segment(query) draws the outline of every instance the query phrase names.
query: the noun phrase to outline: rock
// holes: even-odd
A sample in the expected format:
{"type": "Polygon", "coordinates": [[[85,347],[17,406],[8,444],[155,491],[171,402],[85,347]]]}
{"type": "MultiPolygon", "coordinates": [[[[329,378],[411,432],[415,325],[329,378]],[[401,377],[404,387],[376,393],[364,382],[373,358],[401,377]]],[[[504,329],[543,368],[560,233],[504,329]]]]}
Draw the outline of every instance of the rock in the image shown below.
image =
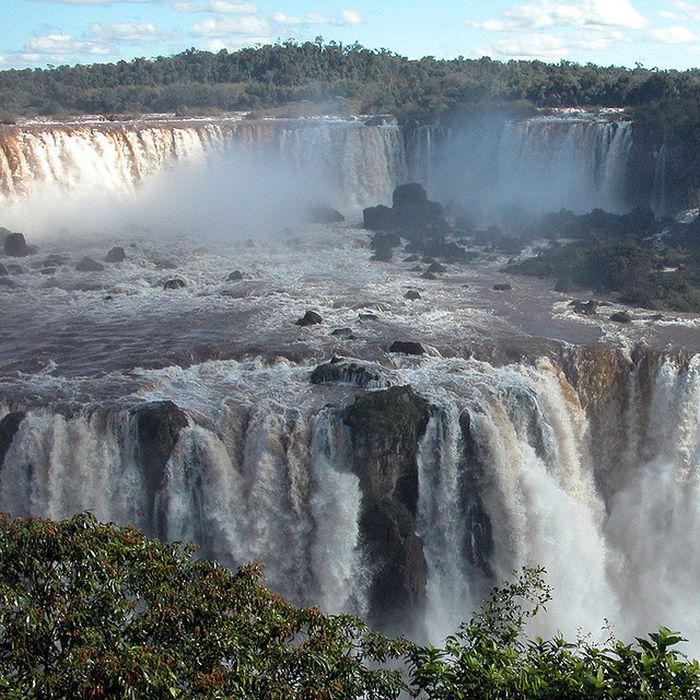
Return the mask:
{"type": "Polygon", "coordinates": [[[56,273],[57,269],[54,267],[49,267],[45,268],[42,268],[39,272],[43,275],[51,275],[56,273]]]}
{"type": "Polygon", "coordinates": [[[394,630],[425,603],[426,569],[421,540],[416,533],[418,493],[418,473],[417,454],[430,414],[430,405],[408,385],[373,392],[359,397],[343,411],[342,418],[350,431],[353,469],[359,478],[362,495],[362,509],[360,519],[361,539],[371,574],[369,597],[371,623],[386,631],[394,630]]]}
{"type": "Polygon", "coordinates": [[[408,183],[397,186],[394,191],[392,197],[393,208],[397,209],[408,206],[425,204],[428,200],[426,191],[422,185],[418,183],[408,183]]]}
{"type": "Polygon", "coordinates": [[[241,271],[237,270],[235,270],[229,274],[226,281],[230,282],[239,281],[243,280],[243,275],[241,271]]]}
{"type": "Polygon", "coordinates": [[[511,285],[508,283],[500,283],[493,285],[493,289],[499,291],[508,291],[512,289],[511,285]]]}
{"type": "Polygon", "coordinates": [[[9,275],[9,271],[8,270],[5,266],[0,263],[0,276],[5,276],[9,275]]]}
{"type": "Polygon", "coordinates": [[[28,246],[24,236],[22,233],[9,233],[6,237],[4,243],[4,254],[11,257],[24,257],[36,253],[38,249],[34,246],[28,246]]]}
{"type": "Polygon", "coordinates": [[[421,296],[419,292],[415,290],[409,290],[405,293],[404,298],[410,300],[417,300],[421,298],[421,296]]]}
{"type": "Polygon", "coordinates": [[[0,474],[4,464],[5,457],[20,426],[20,425],[26,414],[23,412],[10,412],[3,417],[0,421],[0,474]]]}
{"type": "Polygon", "coordinates": [[[330,334],[332,336],[340,337],[348,339],[353,339],[354,337],[353,333],[351,328],[345,327],[343,328],[337,328],[333,330],[330,334]]]}
{"type": "Polygon", "coordinates": [[[574,300],[568,304],[573,308],[575,312],[583,315],[590,316],[595,315],[596,312],[599,305],[598,301],[592,300],[585,301],[578,300],[574,300]]]}
{"type": "Polygon", "coordinates": [[[105,266],[91,258],[86,256],[82,258],[75,268],[76,271],[85,272],[100,272],[105,270],[105,266]]]}
{"type": "Polygon", "coordinates": [[[396,222],[393,210],[383,205],[380,205],[363,209],[363,228],[370,230],[390,230],[396,226],[396,222]]]}
{"type": "Polygon", "coordinates": [[[136,430],[139,461],[144,473],[149,520],[155,527],[158,537],[165,537],[167,533],[167,504],[164,498],[158,500],[158,507],[156,513],[156,495],[165,496],[162,489],[165,483],[166,466],[182,430],[190,424],[187,416],[177,405],[170,401],[157,401],[142,405],[132,410],[131,416],[136,422],[136,430]]]}
{"type": "Polygon", "coordinates": [[[321,324],[323,321],[322,317],[316,312],[311,310],[307,310],[303,317],[299,318],[296,322],[296,325],[303,326],[309,326],[314,325],[321,324]]]}
{"type": "Polygon", "coordinates": [[[185,281],[181,278],[171,278],[165,282],[163,286],[164,290],[174,290],[183,288],[187,286],[185,281]]]}
{"type": "Polygon", "coordinates": [[[370,386],[374,388],[384,388],[390,386],[391,382],[384,374],[377,370],[362,364],[341,358],[333,357],[330,362],[319,365],[311,372],[310,381],[314,384],[337,383],[351,384],[364,389],[370,386]]]}
{"type": "Polygon", "coordinates": [[[388,352],[393,353],[399,353],[413,355],[425,355],[426,351],[424,347],[421,343],[413,341],[395,341],[389,348],[388,352]]]}
{"type": "Polygon", "coordinates": [[[176,262],[168,260],[158,260],[154,262],[154,266],[155,264],[156,269],[163,270],[172,270],[177,269],[178,266],[176,262]]]}
{"type": "Polygon", "coordinates": [[[429,266],[426,271],[430,273],[443,273],[447,271],[447,268],[443,265],[439,263],[434,261],[429,266]]]}
{"type": "Polygon", "coordinates": [[[629,313],[625,311],[620,311],[622,312],[617,312],[610,315],[609,320],[620,323],[628,323],[632,322],[632,317],[629,313]]]}
{"type": "Polygon", "coordinates": [[[0,227],[0,246],[4,246],[5,241],[9,235],[11,235],[13,232],[4,227],[0,227]]]}
{"type": "Polygon", "coordinates": [[[432,272],[427,271],[422,274],[421,273],[421,278],[429,280],[436,280],[437,276],[432,272]]]}
{"type": "Polygon", "coordinates": [[[110,263],[119,263],[125,261],[127,256],[123,247],[117,246],[111,249],[107,254],[105,258],[105,262],[110,263]]]}
{"type": "Polygon", "coordinates": [[[309,223],[330,224],[344,221],[345,217],[335,209],[328,206],[320,205],[309,207],[306,211],[306,218],[309,223]]]}
{"type": "Polygon", "coordinates": [[[415,262],[420,259],[418,255],[417,254],[413,254],[403,259],[404,264],[405,263],[415,262]]]}
{"type": "Polygon", "coordinates": [[[372,313],[359,313],[358,317],[360,321],[378,321],[380,317],[376,314],[372,313]]]}

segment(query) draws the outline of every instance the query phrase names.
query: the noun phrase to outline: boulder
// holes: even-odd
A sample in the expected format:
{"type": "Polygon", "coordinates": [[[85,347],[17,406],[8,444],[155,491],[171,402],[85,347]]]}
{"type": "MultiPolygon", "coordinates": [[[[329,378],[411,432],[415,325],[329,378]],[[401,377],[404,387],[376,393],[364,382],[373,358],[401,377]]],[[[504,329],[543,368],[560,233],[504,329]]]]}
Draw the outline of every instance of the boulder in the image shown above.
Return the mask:
{"type": "Polygon", "coordinates": [[[226,281],[230,282],[239,281],[243,280],[243,275],[241,271],[237,270],[235,270],[228,275],[226,281]]]}
{"type": "Polygon", "coordinates": [[[105,262],[110,263],[119,263],[125,261],[127,256],[123,247],[117,246],[111,249],[107,254],[105,258],[105,262]]]}
{"type": "Polygon", "coordinates": [[[375,388],[382,388],[390,386],[391,382],[387,376],[376,369],[360,363],[337,357],[333,357],[329,362],[317,366],[311,374],[310,381],[314,384],[336,383],[349,384],[362,388],[370,387],[375,388]]]}
{"type": "Polygon", "coordinates": [[[185,281],[181,278],[171,278],[165,282],[163,286],[164,290],[175,290],[183,288],[187,286],[185,281]]]}
{"type": "Polygon", "coordinates": [[[493,285],[493,289],[499,291],[508,291],[512,289],[511,285],[508,283],[500,283],[493,285]]]}
{"type": "Polygon", "coordinates": [[[426,350],[421,343],[413,341],[395,341],[390,347],[388,351],[391,353],[399,353],[413,355],[426,355],[426,350]]]}
{"type": "Polygon", "coordinates": [[[443,265],[439,263],[434,261],[429,266],[426,271],[430,273],[443,273],[447,271],[447,268],[443,265]]]}
{"type": "Polygon", "coordinates": [[[421,298],[421,296],[419,292],[415,290],[409,290],[404,294],[404,298],[408,300],[417,300],[421,298]]]}
{"type": "Polygon", "coordinates": [[[396,227],[397,223],[392,209],[383,205],[380,205],[363,209],[363,228],[370,230],[390,230],[396,227]]]}
{"type": "Polygon", "coordinates": [[[303,317],[299,318],[295,323],[297,325],[305,327],[306,326],[321,324],[323,321],[322,317],[316,312],[311,310],[307,310],[303,317]]]}
{"type": "Polygon", "coordinates": [[[584,301],[578,300],[574,300],[568,304],[573,308],[575,312],[582,315],[591,316],[596,314],[599,302],[592,300],[584,301]]]}
{"type": "Polygon", "coordinates": [[[358,317],[360,321],[378,321],[380,317],[376,314],[372,313],[365,312],[367,313],[360,313],[359,312],[358,317]]]}
{"type": "Polygon", "coordinates": [[[4,243],[4,254],[11,257],[23,257],[34,254],[38,251],[38,247],[27,245],[24,235],[21,233],[9,233],[6,237],[4,243]]]}
{"type": "Polygon", "coordinates": [[[308,222],[311,223],[328,224],[341,222],[345,220],[345,217],[337,210],[331,207],[323,205],[318,205],[307,208],[306,212],[306,217],[308,222]]]}
{"type": "Polygon", "coordinates": [[[85,272],[100,272],[105,270],[104,265],[87,256],[81,259],[75,268],[76,271],[85,272]]]}
{"type": "Polygon", "coordinates": [[[428,271],[427,271],[422,274],[421,273],[421,278],[429,280],[436,280],[437,278],[436,274],[432,272],[428,271]]]}
{"type": "Polygon", "coordinates": [[[622,312],[617,312],[610,315],[609,320],[620,323],[632,323],[632,317],[629,313],[625,311],[620,311],[622,312]]]}

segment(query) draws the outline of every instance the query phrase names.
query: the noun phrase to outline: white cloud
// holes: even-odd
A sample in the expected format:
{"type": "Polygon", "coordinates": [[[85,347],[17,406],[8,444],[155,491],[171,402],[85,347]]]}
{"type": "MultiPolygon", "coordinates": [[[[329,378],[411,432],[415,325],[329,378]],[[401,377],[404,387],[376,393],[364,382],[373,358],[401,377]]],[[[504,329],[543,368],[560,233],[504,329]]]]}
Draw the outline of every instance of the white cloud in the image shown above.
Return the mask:
{"type": "Polygon", "coordinates": [[[203,44],[201,48],[210,52],[217,53],[223,49],[230,51],[234,51],[245,47],[249,47],[258,44],[262,44],[269,43],[271,37],[267,36],[253,37],[255,36],[245,36],[247,37],[230,38],[225,41],[221,39],[213,39],[203,44]]]}
{"type": "Polygon", "coordinates": [[[93,37],[98,40],[108,42],[113,41],[127,43],[145,43],[158,41],[170,38],[169,34],[159,32],[153,24],[131,23],[115,23],[111,24],[95,23],[90,28],[93,37]]]}
{"type": "Polygon", "coordinates": [[[524,33],[499,40],[489,47],[482,48],[475,51],[479,55],[485,55],[528,60],[532,59],[551,60],[565,57],[570,52],[570,47],[564,38],[556,35],[539,33],[531,34],[524,33]]]}
{"type": "Polygon", "coordinates": [[[194,23],[191,27],[192,34],[196,36],[202,36],[218,38],[234,35],[247,35],[249,36],[268,37],[270,29],[269,25],[266,20],[252,16],[244,17],[228,17],[213,19],[208,19],[194,23]]]}
{"type": "Polygon", "coordinates": [[[341,12],[341,16],[344,22],[349,25],[357,25],[365,23],[363,19],[356,10],[349,9],[343,9],[341,12]]]}
{"type": "Polygon", "coordinates": [[[157,2],[160,0],[46,0],[55,4],[63,4],[85,6],[109,6],[121,3],[137,3],[148,4],[157,2]]]}
{"type": "Polygon", "coordinates": [[[56,33],[34,38],[26,43],[23,50],[23,54],[39,57],[47,57],[56,58],[64,56],[95,55],[105,55],[109,53],[108,47],[93,41],[76,38],[69,34],[60,34],[56,33]]]}
{"type": "Polygon", "coordinates": [[[536,3],[520,5],[505,13],[506,21],[492,19],[470,25],[488,31],[530,31],[569,27],[589,29],[608,28],[641,29],[647,26],[648,22],[631,4],[629,0],[579,0],[575,2],[554,2],[550,0],[536,0],[536,3]]]}
{"type": "Polygon", "coordinates": [[[646,33],[647,38],[653,41],[665,44],[682,44],[691,43],[698,40],[698,36],[685,27],[681,26],[668,27],[652,29],[646,33]]]}
{"type": "Polygon", "coordinates": [[[247,2],[238,2],[234,0],[176,0],[172,2],[172,7],[179,12],[187,13],[192,12],[206,12],[226,14],[254,14],[259,10],[254,4],[247,2]]]}
{"type": "Polygon", "coordinates": [[[0,64],[2,64],[6,62],[6,59],[4,55],[0,54],[0,64]]]}
{"type": "Polygon", "coordinates": [[[279,24],[284,26],[315,25],[325,25],[334,24],[334,21],[318,13],[312,12],[303,17],[291,16],[281,12],[274,12],[271,16],[272,20],[279,24]]]}
{"type": "Polygon", "coordinates": [[[700,22],[700,6],[692,4],[683,0],[674,0],[673,5],[680,11],[689,18],[700,22]]]}

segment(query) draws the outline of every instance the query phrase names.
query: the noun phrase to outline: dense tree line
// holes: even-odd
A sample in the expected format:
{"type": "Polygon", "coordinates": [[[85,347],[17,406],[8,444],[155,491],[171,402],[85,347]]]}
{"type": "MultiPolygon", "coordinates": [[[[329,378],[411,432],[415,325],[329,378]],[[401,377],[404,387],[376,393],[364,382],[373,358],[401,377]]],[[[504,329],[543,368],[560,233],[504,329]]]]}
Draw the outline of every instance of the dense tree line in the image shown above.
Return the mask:
{"type": "Polygon", "coordinates": [[[575,106],[635,107],[665,100],[696,99],[700,96],[700,68],[684,71],[581,65],[566,61],[550,64],[539,61],[496,61],[489,58],[440,60],[430,56],[413,61],[384,49],[370,50],[358,44],[324,43],[319,38],[314,42],[297,43],[292,41],[231,52],[225,50],[215,53],[191,49],[174,56],[101,64],[0,71],[0,104],[7,115],[26,115],[66,113],[123,113],[198,110],[267,110],[291,104],[313,103],[328,111],[359,113],[394,113],[401,117],[428,119],[465,103],[527,101],[538,107],[575,106]]]}
{"type": "Polygon", "coordinates": [[[118,700],[225,700],[390,700],[400,695],[433,700],[592,700],[700,699],[700,666],[675,650],[682,637],[665,628],[630,645],[612,638],[600,645],[580,636],[574,643],[561,638],[527,640],[527,623],[552,597],[539,568],[523,569],[514,580],[495,589],[480,611],[439,646],[423,646],[404,639],[392,640],[371,631],[359,620],[346,615],[335,616],[292,606],[263,585],[260,567],[251,564],[233,574],[217,564],[193,559],[193,547],[150,540],[135,529],[99,524],[91,515],[80,515],[60,523],[35,518],[13,520],[0,515],[0,694],[9,700],[109,699],[118,700]]]}

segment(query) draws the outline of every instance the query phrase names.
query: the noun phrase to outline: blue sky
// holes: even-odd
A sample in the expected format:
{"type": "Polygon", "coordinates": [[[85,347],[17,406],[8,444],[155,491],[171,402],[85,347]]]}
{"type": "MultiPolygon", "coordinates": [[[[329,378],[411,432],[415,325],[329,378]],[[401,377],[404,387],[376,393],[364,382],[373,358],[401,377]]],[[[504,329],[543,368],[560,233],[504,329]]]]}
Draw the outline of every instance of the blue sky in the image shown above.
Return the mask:
{"type": "Polygon", "coordinates": [[[176,53],[190,47],[213,50],[237,48],[292,38],[304,40],[318,36],[346,43],[357,41],[370,48],[386,48],[412,58],[428,55],[444,58],[490,56],[495,59],[536,58],[552,61],[564,60],[633,66],[638,62],[648,67],[686,68],[700,65],[700,0],[493,0],[489,2],[398,0],[202,0],[0,0],[0,68],[103,62],[176,53]]]}

